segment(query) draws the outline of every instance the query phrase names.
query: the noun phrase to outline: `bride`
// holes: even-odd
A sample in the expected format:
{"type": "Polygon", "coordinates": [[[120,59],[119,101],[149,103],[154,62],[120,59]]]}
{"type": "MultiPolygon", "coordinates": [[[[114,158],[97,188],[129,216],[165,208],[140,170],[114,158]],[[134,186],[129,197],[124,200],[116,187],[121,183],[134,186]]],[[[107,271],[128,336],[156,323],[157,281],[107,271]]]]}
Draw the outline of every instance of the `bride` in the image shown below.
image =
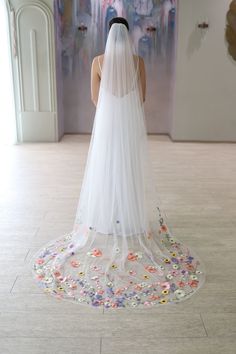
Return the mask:
{"type": "Polygon", "coordinates": [[[176,303],[188,299],[202,286],[205,280],[204,266],[197,255],[187,246],[172,235],[163,215],[156,191],[151,164],[149,160],[146,126],[143,104],[145,100],[145,69],[143,59],[134,53],[129,33],[129,25],[124,18],[116,17],[111,20],[104,55],[93,58],[91,74],[91,94],[96,110],[91,138],[75,220],[71,232],[51,241],[42,248],[32,257],[31,266],[33,276],[44,291],[58,298],[89,306],[103,306],[107,308],[120,308],[149,307],[176,303]]]}

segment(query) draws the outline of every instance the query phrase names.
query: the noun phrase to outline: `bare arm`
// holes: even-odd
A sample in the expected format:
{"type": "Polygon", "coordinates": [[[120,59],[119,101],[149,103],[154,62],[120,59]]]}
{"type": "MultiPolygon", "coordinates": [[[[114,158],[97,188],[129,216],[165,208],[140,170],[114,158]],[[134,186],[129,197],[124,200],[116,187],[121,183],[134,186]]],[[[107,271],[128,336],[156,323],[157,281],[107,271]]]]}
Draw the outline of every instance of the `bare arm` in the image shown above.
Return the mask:
{"type": "Polygon", "coordinates": [[[96,56],[93,60],[91,68],[91,99],[95,106],[97,105],[98,95],[99,95],[100,81],[100,77],[98,69],[98,60],[96,56]]]}

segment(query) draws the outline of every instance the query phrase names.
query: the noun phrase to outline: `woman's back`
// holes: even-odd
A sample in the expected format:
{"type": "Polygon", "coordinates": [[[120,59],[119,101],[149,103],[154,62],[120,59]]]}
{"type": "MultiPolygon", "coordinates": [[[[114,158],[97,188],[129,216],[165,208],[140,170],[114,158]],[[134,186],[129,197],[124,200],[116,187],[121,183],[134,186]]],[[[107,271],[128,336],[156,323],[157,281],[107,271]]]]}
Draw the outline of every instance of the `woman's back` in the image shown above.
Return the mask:
{"type": "MultiPolygon", "coordinates": [[[[94,57],[92,64],[91,71],[91,98],[96,107],[97,104],[101,81],[103,68],[104,58],[104,54],[94,57]]],[[[137,74],[138,84],[138,85],[140,89],[140,94],[142,102],[146,101],[145,100],[146,92],[146,78],[144,61],[141,57],[137,55],[133,55],[134,60],[135,74],[134,72],[131,79],[134,80],[137,74]]],[[[122,86],[122,83],[118,83],[117,86],[122,86]]],[[[131,85],[130,90],[132,90],[132,83],[131,85]]],[[[119,94],[116,95],[119,96],[119,94]]],[[[131,82],[133,83],[134,81],[131,82]]],[[[125,87],[125,82],[124,85],[125,87]]]]}

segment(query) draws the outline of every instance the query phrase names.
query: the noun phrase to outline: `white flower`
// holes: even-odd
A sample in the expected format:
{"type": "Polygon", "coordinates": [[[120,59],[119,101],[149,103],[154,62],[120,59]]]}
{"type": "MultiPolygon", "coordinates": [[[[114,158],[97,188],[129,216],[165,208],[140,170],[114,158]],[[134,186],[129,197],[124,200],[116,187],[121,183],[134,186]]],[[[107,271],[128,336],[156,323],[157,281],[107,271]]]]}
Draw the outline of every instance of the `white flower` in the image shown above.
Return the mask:
{"type": "Polygon", "coordinates": [[[195,275],[191,275],[190,278],[193,280],[195,280],[199,278],[195,275]]]}
{"type": "Polygon", "coordinates": [[[174,292],[177,298],[181,298],[185,296],[185,292],[183,290],[179,289],[178,289],[174,292]]]}
{"type": "Polygon", "coordinates": [[[172,279],[174,277],[170,274],[167,274],[166,277],[168,279],[172,279]]]}

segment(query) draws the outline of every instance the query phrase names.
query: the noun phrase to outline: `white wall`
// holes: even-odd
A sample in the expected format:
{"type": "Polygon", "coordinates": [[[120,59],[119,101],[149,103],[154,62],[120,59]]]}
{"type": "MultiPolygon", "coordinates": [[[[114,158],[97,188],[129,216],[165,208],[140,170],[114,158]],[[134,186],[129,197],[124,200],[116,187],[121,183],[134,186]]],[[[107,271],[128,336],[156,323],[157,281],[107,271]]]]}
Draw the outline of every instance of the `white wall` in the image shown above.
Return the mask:
{"type": "Polygon", "coordinates": [[[226,20],[226,16],[231,0],[179,0],[178,19],[178,36],[175,93],[174,112],[170,135],[173,140],[219,141],[236,141],[236,64],[227,53],[227,44],[224,37],[225,33],[226,20]],[[204,19],[208,17],[210,26],[203,37],[200,29],[197,28],[198,20],[204,19]]]}

